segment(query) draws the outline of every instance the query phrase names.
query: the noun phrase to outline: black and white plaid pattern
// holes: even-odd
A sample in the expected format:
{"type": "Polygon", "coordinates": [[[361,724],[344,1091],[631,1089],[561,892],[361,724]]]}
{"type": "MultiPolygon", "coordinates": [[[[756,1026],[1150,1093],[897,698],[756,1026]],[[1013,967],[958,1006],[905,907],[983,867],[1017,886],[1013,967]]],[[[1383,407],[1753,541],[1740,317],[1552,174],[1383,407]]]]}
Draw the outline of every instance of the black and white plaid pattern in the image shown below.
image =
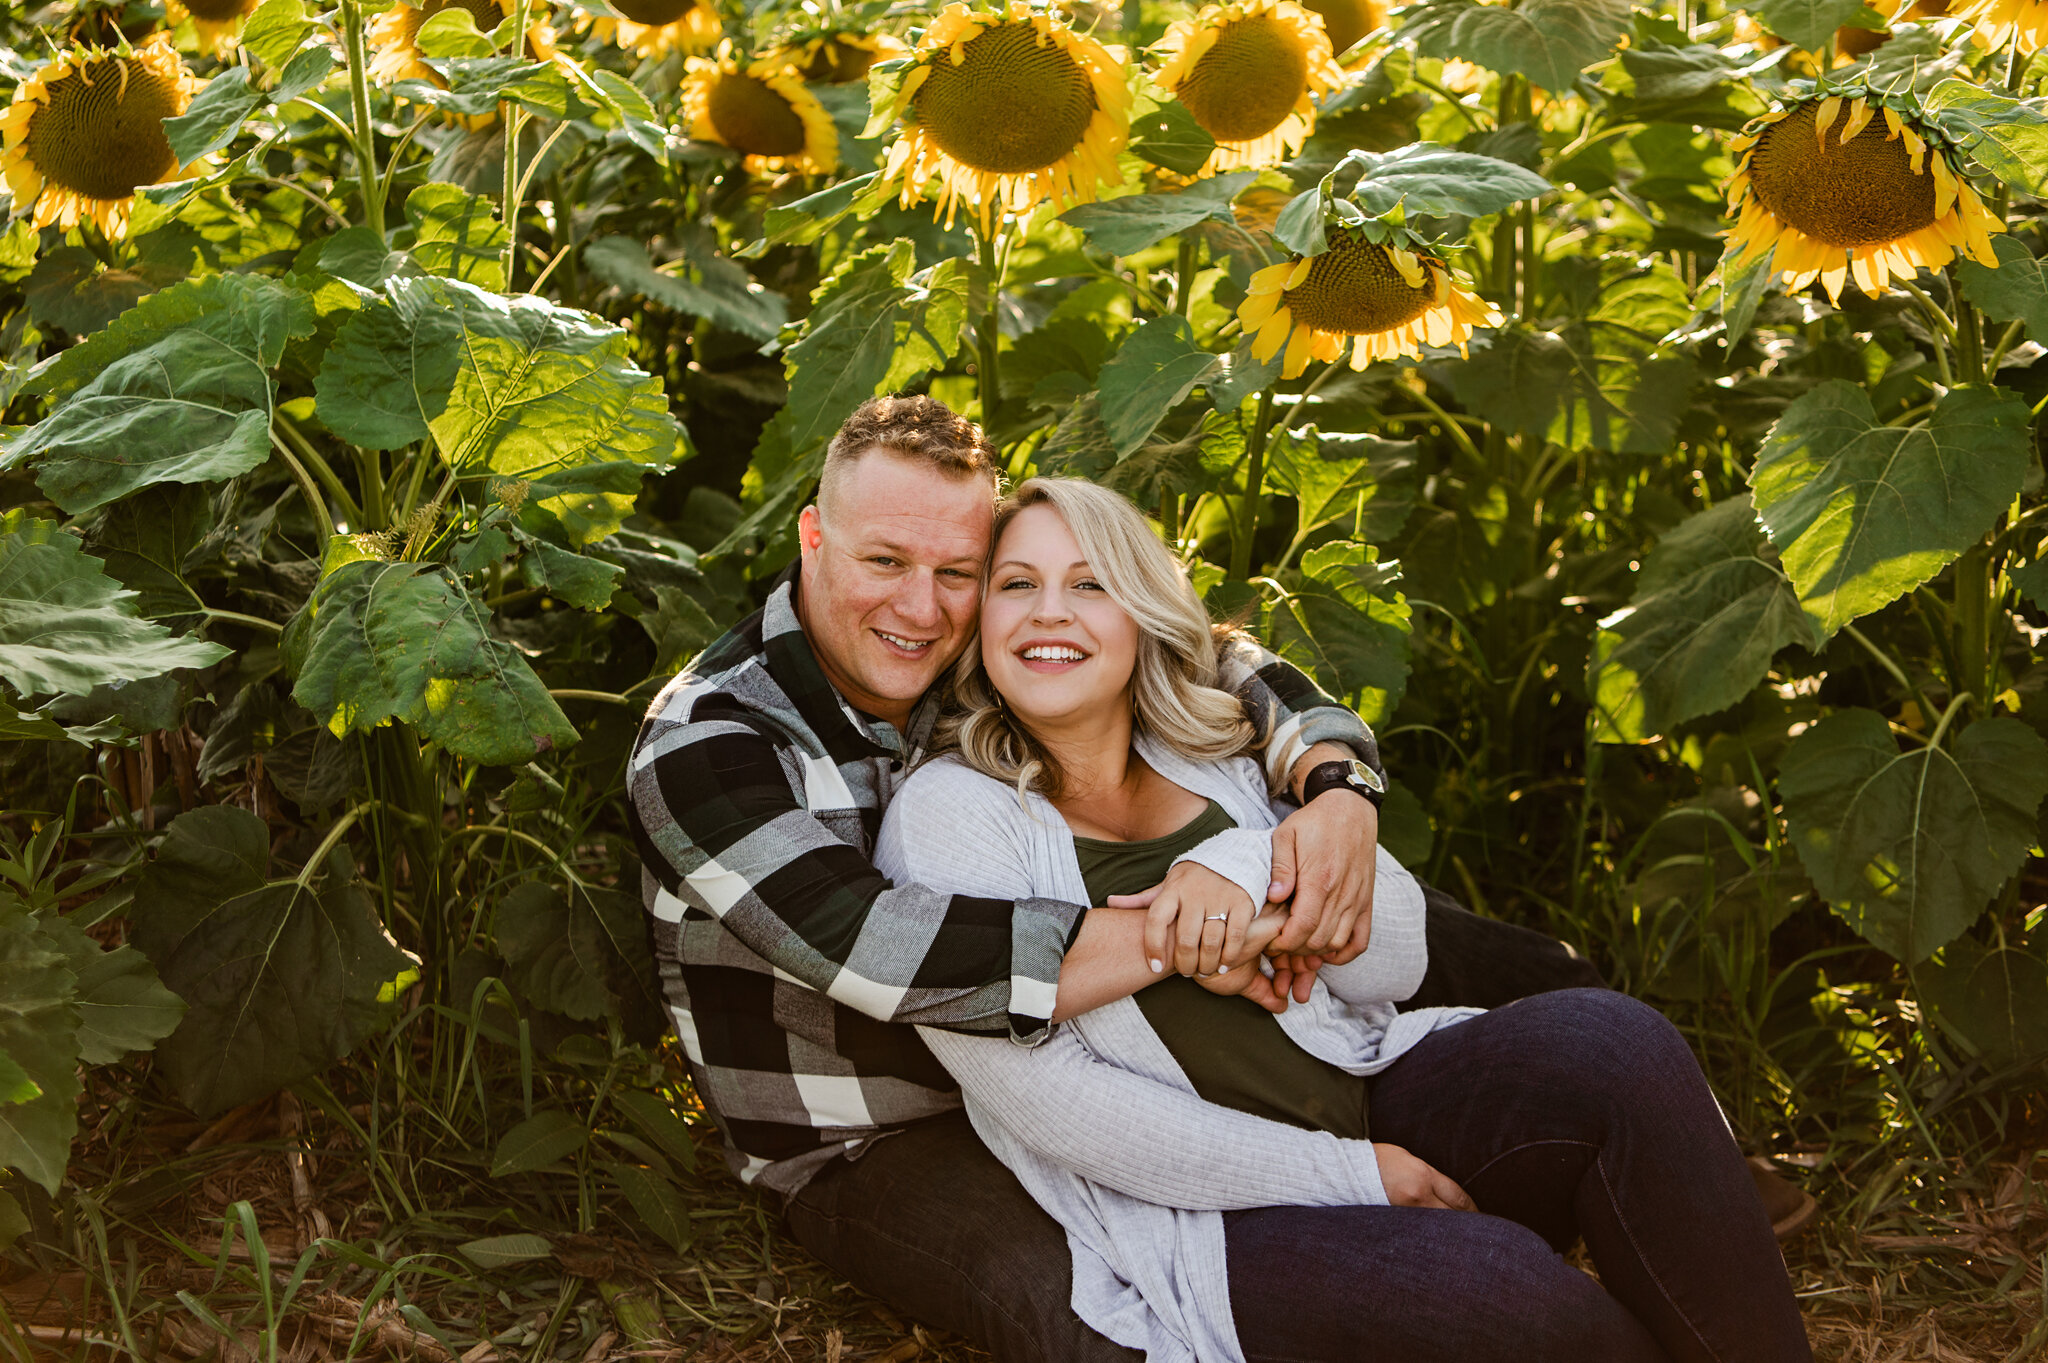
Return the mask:
{"type": "MultiPolygon", "coordinates": [[[[891,886],[868,861],[884,807],[929,735],[939,702],[928,696],[913,715],[908,734],[852,710],[827,681],[798,624],[794,573],[775,587],[765,607],[723,636],[654,700],[629,763],[628,790],[659,974],[699,1094],[726,1136],[729,1162],[740,1178],[792,1193],[835,1156],[900,1125],[959,1107],[959,1092],[909,1024],[991,1033],[1033,1045],[1048,1033],[1062,959],[1087,909],[1058,901],[954,897],[917,885],[891,886]]],[[[1271,724],[1268,761],[1282,766],[1315,741],[1350,742],[1375,761],[1370,734],[1358,717],[1320,694],[1304,675],[1270,655],[1248,650],[1229,669],[1250,713],[1271,724]]]]}

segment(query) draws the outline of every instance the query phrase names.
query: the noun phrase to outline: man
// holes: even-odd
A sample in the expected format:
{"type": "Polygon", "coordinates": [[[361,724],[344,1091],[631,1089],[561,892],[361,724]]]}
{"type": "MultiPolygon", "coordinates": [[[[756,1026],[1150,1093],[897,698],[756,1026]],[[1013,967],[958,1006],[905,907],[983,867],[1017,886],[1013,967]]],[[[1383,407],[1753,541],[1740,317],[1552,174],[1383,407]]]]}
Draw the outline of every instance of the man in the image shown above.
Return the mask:
{"type": "MultiPolygon", "coordinates": [[[[817,503],[800,515],[801,563],[775,585],[765,607],[721,638],[654,700],[629,765],[629,792],[662,981],[699,1095],[725,1135],[734,1172],[781,1195],[792,1234],[833,1269],[920,1320],[959,1332],[1001,1358],[1049,1363],[1136,1357],[1085,1328],[1069,1309],[1070,1261],[1063,1233],[972,1134],[950,1080],[908,1024],[1007,1034],[1023,1045],[1043,1040],[1053,1022],[1130,993],[1159,977],[1137,908],[980,900],[886,882],[867,861],[885,802],[930,735],[944,678],[972,640],[1000,466],[979,428],[928,397],[871,400],[848,419],[827,452],[817,503]]],[[[1291,900],[1291,917],[1275,949],[1349,959],[1368,921],[1378,806],[1340,781],[1353,758],[1378,766],[1366,726],[1283,661],[1235,658],[1228,679],[1260,731],[1265,762],[1299,799],[1314,772],[1323,789],[1276,831],[1272,900],[1291,900]]],[[[1431,913],[1432,999],[1485,1003],[1598,979],[1556,942],[1437,904],[1431,913]],[[1455,972],[1488,961],[1485,977],[1455,972]]],[[[1280,1008],[1261,977],[1245,992],[1280,1008]]],[[[1175,878],[1214,874],[1184,863],[1175,878]]]]}

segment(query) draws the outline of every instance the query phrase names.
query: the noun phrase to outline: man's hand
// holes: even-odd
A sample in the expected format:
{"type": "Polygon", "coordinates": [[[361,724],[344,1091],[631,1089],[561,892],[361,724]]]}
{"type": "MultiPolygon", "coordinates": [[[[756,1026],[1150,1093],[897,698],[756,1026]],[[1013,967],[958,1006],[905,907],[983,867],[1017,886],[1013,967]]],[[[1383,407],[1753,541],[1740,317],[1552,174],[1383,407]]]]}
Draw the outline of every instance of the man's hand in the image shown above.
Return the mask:
{"type": "Polygon", "coordinates": [[[1240,966],[1260,955],[1273,936],[1268,930],[1256,945],[1248,943],[1248,932],[1257,908],[1241,888],[1217,873],[1195,862],[1176,863],[1160,884],[1138,895],[1110,897],[1110,908],[1146,908],[1145,952],[1155,971],[1170,968],[1183,975],[1210,975],[1224,966],[1240,966]]]}
{"type": "Polygon", "coordinates": [[[1477,1206],[1458,1184],[1403,1148],[1392,1144],[1375,1142],[1374,1147],[1382,1183],[1392,1205],[1475,1211],[1477,1206]]]}
{"type": "Polygon", "coordinates": [[[1330,964],[1344,964],[1364,951],[1369,941],[1379,810],[1349,790],[1331,790],[1288,817],[1273,832],[1272,884],[1267,895],[1272,901],[1291,900],[1289,920],[1273,947],[1277,953],[1318,956],[1330,964]]]}

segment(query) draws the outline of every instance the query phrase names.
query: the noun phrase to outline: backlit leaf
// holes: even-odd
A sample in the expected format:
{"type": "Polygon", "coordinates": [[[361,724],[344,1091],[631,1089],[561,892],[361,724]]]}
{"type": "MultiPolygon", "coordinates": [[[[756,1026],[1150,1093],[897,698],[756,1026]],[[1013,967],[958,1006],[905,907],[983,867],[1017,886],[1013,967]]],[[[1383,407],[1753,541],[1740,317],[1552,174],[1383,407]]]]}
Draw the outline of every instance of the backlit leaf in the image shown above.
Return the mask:
{"type": "Polygon", "coordinates": [[[1884,26],[1882,17],[1860,0],[1758,0],[1750,7],[1774,34],[1795,46],[1809,51],[1832,53],[1835,30],[1844,26],[1880,29],[1884,26]]]}
{"type": "Polygon", "coordinates": [[[1127,455],[1142,445],[1163,417],[1197,385],[1220,368],[1219,358],[1197,344],[1187,319],[1171,314],[1150,320],[1133,333],[1103,366],[1098,382],[1102,418],[1118,456],[1127,455]]]}
{"type": "Polygon", "coordinates": [[[1131,119],[1129,150],[1140,159],[1182,175],[1195,175],[1201,170],[1216,146],[1215,140],[1180,102],[1169,101],[1147,112],[1135,114],[1131,119]]]}
{"type": "Polygon", "coordinates": [[[1547,91],[1569,91],[1585,68],[1608,55],[1630,23],[1631,8],[1626,0],[1527,0],[1513,8],[1464,0],[1428,0],[1404,12],[1400,35],[1416,39],[1423,55],[1467,60],[1502,74],[1522,74],[1547,91]]]}
{"type": "Polygon", "coordinates": [[[1300,578],[1273,608],[1266,624],[1272,649],[1310,674],[1330,694],[1346,697],[1369,724],[1383,724],[1399,705],[1406,688],[1409,664],[1410,607],[1393,585],[1401,577],[1398,563],[1379,561],[1375,547],[1349,541],[1334,541],[1309,552],[1303,558],[1300,578]]]}
{"type": "Polygon", "coordinates": [[[433,286],[422,280],[391,280],[387,286],[392,301],[370,300],[343,323],[323,358],[315,384],[316,412],[328,429],[347,442],[372,450],[395,449],[428,438],[430,422],[445,412],[463,356],[463,329],[457,316],[437,304],[433,286]]]}
{"type": "Polygon", "coordinates": [[[1113,255],[1129,255],[1206,220],[1232,223],[1231,200],[1257,177],[1256,172],[1243,171],[1199,181],[1180,192],[1141,194],[1071,208],[1061,215],[1061,220],[1083,231],[1092,243],[1113,255]]]}
{"type": "Polygon", "coordinates": [[[2040,98],[2020,99],[1952,76],[1936,84],[1923,99],[1923,107],[1936,123],[1962,144],[1969,158],[2023,194],[2039,195],[2048,184],[2048,103],[2040,98]]]}
{"type": "Polygon", "coordinates": [[[786,353],[789,376],[788,436],[791,447],[800,451],[825,441],[860,403],[875,395],[889,373],[903,307],[912,295],[907,283],[915,261],[914,247],[907,239],[863,253],[817,290],[802,338],[786,353]]]}
{"type": "Polygon", "coordinates": [[[447,183],[428,183],[412,190],[405,200],[405,213],[416,233],[408,253],[429,274],[473,284],[484,290],[501,290],[506,286],[502,258],[508,234],[491,201],[447,183]]]}
{"type": "Polygon", "coordinates": [[[2010,235],[1998,235],[1991,240],[1999,264],[1993,269],[1961,256],[1954,265],[1965,296],[1996,322],[2024,322],[2028,334],[2040,345],[2048,342],[2048,265],[2034,256],[2023,242],[2010,235]]]}

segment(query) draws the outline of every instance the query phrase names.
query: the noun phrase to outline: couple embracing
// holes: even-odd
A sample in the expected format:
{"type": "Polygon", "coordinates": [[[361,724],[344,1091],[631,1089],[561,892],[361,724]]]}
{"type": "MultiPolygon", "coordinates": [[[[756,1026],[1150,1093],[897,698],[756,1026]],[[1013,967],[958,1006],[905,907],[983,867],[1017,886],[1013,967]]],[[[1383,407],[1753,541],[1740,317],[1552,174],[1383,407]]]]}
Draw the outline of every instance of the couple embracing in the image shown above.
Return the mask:
{"type": "Polygon", "coordinates": [[[920,1320],[958,1332],[1007,1363],[1522,1360],[1776,1362],[1810,1357],[1783,1263],[1754,1185],[1689,1047],[1658,1012],[1613,991],[1554,941],[1462,911],[1377,847],[1378,753],[1362,721],[1249,639],[1212,626],[1172,552],[1127,500],[1079,479],[1033,479],[999,500],[997,458],[979,428],[929,397],[870,401],[839,431],[800,529],[801,559],[756,613],[715,643],[653,701],[628,771],[661,982],[696,1085],[740,1177],[779,1196],[791,1235],[836,1271],[920,1320]],[[1598,1282],[1560,1257],[1582,1238],[1598,1282]]]}

